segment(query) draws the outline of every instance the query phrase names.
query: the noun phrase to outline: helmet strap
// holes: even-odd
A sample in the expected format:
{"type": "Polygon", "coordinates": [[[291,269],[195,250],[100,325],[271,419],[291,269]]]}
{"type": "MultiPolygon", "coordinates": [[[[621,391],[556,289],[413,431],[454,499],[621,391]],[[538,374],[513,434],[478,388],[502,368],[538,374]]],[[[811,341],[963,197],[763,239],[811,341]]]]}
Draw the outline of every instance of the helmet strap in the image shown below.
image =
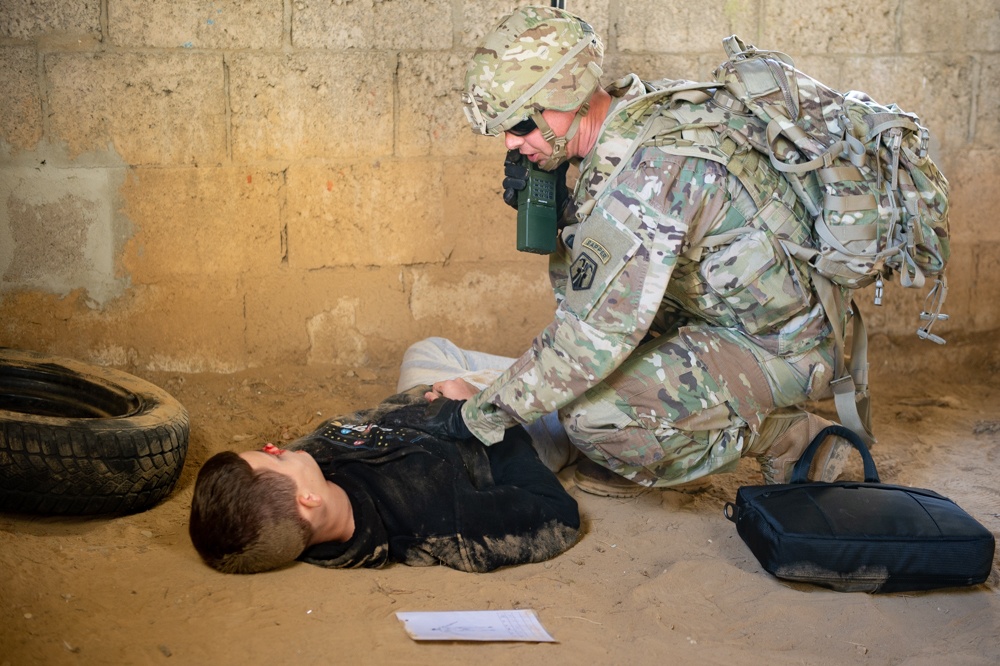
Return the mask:
{"type": "Polygon", "coordinates": [[[589,100],[580,106],[567,132],[561,137],[557,136],[544,118],[541,111],[537,111],[531,116],[540,131],[543,137],[552,149],[551,155],[543,162],[539,164],[540,168],[547,171],[553,170],[568,159],[568,143],[575,135],[579,129],[580,123],[589,110],[589,100]]]}

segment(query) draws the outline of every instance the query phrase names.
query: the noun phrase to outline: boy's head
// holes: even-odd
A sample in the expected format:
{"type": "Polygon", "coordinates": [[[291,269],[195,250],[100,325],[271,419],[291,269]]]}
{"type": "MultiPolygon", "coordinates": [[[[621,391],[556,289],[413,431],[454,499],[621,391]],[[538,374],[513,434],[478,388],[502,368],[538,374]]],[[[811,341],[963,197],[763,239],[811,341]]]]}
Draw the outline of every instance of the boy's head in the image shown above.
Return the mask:
{"type": "Polygon", "coordinates": [[[217,454],[208,460],[198,474],[193,495],[189,531],[194,546],[207,564],[225,573],[253,573],[273,569],[294,561],[312,541],[313,528],[299,510],[296,480],[291,476],[257,465],[255,469],[246,458],[249,454],[266,455],[261,451],[241,455],[228,451],[217,454]]]}

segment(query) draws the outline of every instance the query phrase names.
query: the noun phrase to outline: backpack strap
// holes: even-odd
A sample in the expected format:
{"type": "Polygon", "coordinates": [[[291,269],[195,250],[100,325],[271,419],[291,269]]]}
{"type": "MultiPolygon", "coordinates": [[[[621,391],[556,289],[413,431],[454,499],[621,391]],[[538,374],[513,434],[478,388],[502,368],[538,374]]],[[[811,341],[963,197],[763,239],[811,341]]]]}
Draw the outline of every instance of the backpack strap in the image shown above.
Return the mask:
{"type": "Polygon", "coordinates": [[[835,339],[835,375],[831,385],[838,414],[842,424],[859,434],[867,445],[872,445],[876,441],[872,433],[870,395],[868,389],[867,332],[861,312],[852,298],[851,305],[853,323],[851,355],[849,361],[845,357],[846,347],[845,330],[841,323],[845,321],[845,313],[836,294],[837,288],[830,280],[814,271],[811,277],[821,303],[832,326],[835,339]]]}
{"type": "MultiPolygon", "coordinates": [[[[641,109],[643,105],[650,107],[654,104],[673,98],[684,102],[701,103],[712,96],[706,91],[720,85],[716,82],[697,82],[678,80],[661,87],[655,87],[650,91],[615,109],[605,120],[605,124],[599,131],[598,136],[603,134],[608,123],[616,116],[620,116],[632,109],[641,109]]],[[[677,122],[668,118],[663,113],[668,110],[670,103],[662,103],[660,107],[646,118],[642,127],[627,149],[614,169],[603,181],[591,201],[596,203],[605,190],[630,163],[632,157],[639,148],[651,140],[657,132],[662,132],[671,125],[676,126],[677,122]]],[[[577,214],[579,218],[590,214],[593,208],[592,203],[581,207],[577,214]]],[[[646,82],[647,87],[657,84],[646,82]]]]}

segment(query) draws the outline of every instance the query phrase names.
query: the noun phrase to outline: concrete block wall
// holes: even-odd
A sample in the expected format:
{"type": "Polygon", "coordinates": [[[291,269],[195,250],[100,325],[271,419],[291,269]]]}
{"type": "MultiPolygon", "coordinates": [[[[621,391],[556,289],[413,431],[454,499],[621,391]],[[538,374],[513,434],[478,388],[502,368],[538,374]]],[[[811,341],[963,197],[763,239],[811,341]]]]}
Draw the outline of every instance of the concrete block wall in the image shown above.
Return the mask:
{"type": "MultiPolygon", "coordinates": [[[[543,258],[514,251],[514,213],[500,202],[502,142],[472,135],[458,103],[466,59],[484,34],[519,2],[482,0],[35,0],[0,5],[0,343],[138,369],[224,372],[268,364],[336,363],[359,366],[392,366],[412,341],[435,333],[495,353],[516,355],[549,320],[553,308],[543,258]]],[[[788,52],[801,67],[836,87],[862,89],[920,115],[937,137],[936,154],[953,187],[953,267],[950,274],[951,330],[979,334],[1000,328],[1000,228],[992,214],[1000,205],[1000,3],[996,0],[817,0],[806,4],[795,0],[568,0],[567,7],[590,20],[606,42],[606,82],[631,70],[647,78],[701,78],[722,59],[720,40],[733,32],[756,45],[788,52]]],[[[870,330],[892,336],[912,334],[921,296],[894,288],[882,309],[869,308],[870,330]]]]}

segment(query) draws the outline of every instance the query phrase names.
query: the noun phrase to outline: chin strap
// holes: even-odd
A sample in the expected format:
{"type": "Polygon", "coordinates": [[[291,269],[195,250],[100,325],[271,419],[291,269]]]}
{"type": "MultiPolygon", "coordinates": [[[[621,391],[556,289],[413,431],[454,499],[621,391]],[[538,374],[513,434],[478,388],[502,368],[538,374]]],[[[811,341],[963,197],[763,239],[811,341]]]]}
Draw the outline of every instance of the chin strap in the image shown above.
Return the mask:
{"type": "Polygon", "coordinates": [[[543,162],[539,163],[539,168],[546,171],[552,171],[563,163],[568,160],[568,143],[576,134],[583,118],[589,112],[589,101],[581,105],[565,135],[560,137],[556,135],[544,118],[541,111],[537,111],[532,115],[532,119],[541,132],[543,137],[552,148],[552,154],[543,162]]]}

